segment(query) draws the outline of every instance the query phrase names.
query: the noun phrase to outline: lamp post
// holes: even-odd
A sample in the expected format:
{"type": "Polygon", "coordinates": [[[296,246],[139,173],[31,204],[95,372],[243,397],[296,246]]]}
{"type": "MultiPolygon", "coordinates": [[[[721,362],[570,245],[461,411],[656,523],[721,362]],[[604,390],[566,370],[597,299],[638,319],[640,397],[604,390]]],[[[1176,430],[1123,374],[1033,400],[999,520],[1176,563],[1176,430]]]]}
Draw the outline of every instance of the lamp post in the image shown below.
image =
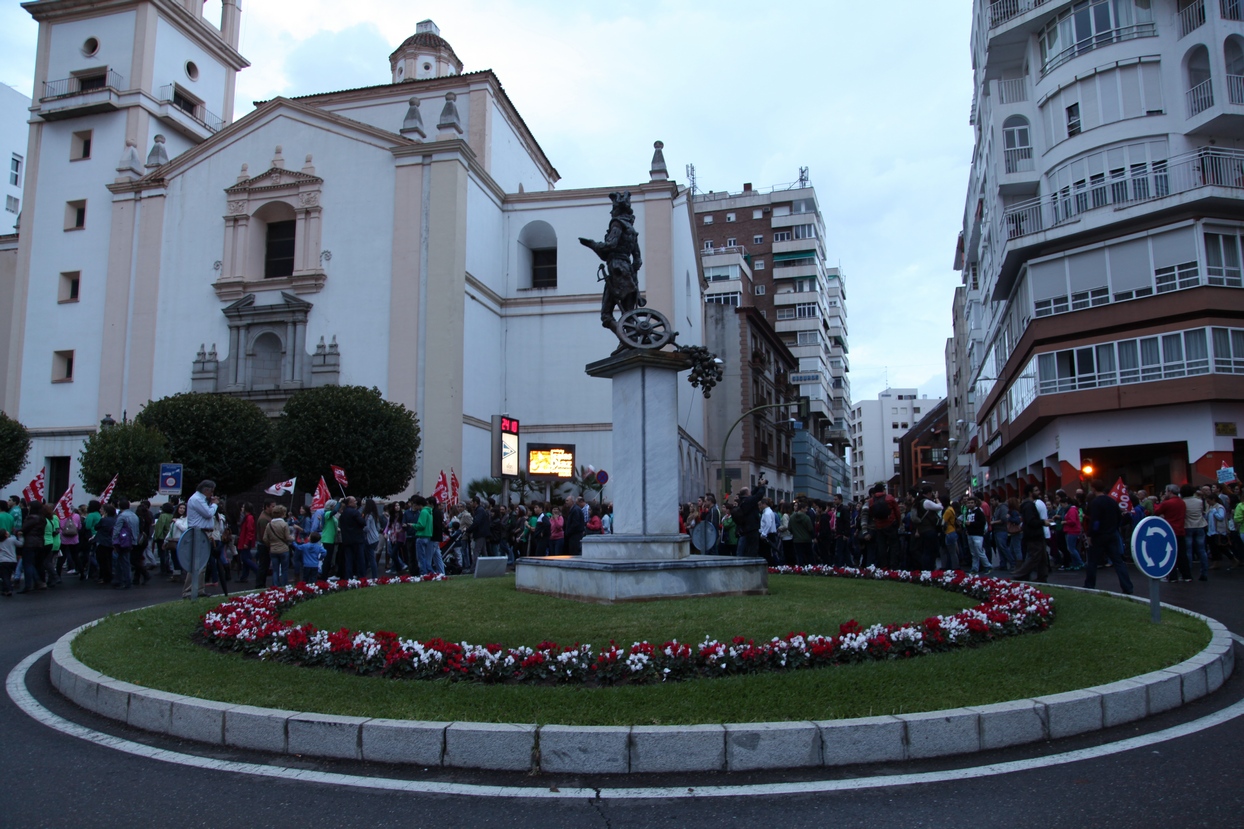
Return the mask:
{"type": "Polygon", "coordinates": [[[725,467],[726,459],[726,450],[729,438],[734,430],[744,418],[758,411],[773,408],[789,407],[794,404],[787,402],[766,404],[755,407],[743,413],[734,423],[727,432],[723,443],[720,457],[721,467],[721,473],[723,480],[723,504],[728,497],[731,491],[730,481],[725,467]]]}

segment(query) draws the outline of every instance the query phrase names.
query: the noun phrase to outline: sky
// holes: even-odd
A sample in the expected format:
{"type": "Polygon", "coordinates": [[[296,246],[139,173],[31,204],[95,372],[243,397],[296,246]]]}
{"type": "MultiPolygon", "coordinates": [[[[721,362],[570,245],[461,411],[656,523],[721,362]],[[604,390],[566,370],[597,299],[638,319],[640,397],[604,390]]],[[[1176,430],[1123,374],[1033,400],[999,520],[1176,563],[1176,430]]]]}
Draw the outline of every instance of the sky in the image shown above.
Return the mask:
{"type": "MultiPolygon", "coordinates": [[[[253,64],[239,75],[236,118],[249,112],[254,101],[390,82],[388,56],[426,17],[434,20],[468,71],[492,69],[560,175],[559,189],[647,182],[653,142],[662,139],[670,176],[687,185],[686,165],[694,164],[699,189],[738,192],[747,181],[759,188],[794,182],[806,165],[826,223],[828,261],[845,272],[852,401],[873,399],[886,387],[913,387],[930,396],[945,396],[944,346],[952,331],[951,302],[961,276],[952,267],[972,152],[969,0],[898,0],[884,4],[842,0],[787,0],[781,3],[674,0],[574,2],[567,0],[349,0],[243,0],[241,51],[253,64]]],[[[0,79],[28,96],[32,92],[37,25],[14,0],[0,4],[0,79]]],[[[218,23],[220,0],[206,0],[205,16],[218,23]]]]}

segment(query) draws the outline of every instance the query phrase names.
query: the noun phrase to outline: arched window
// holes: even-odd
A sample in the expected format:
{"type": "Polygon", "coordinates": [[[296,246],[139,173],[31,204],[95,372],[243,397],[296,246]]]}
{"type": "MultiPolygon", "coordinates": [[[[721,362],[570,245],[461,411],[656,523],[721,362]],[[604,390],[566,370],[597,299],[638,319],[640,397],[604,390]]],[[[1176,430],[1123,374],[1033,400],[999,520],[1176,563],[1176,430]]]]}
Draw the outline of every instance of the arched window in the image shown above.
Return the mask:
{"type": "Polygon", "coordinates": [[[1006,119],[1003,126],[1005,171],[1009,173],[1032,171],[1034,167],[1030,125],[1027,119],[1022,116],[1015,115],[1006,119]]]}
{"type": "Polygon", "coordinates": [[[1224,45],[1224,54],[1228,99],[1231,104],[1244,104],[1244,40],[1237,36],[1232,36],[1227,39],[1224,45]]]}
{"type": "Polygon", "coordinates": [[[1213,97],[1209,53],[1205,45],[1198,45],[1189,52],[1186,62],[1187,70],[1187,91],[1186,95],[1188,112],[1188,117],[1193,117],[1213,105],[1213,97]]]}
{"type": "Polygon", "coordinates": [[[538,288],[557,288],[557,240],[555,230],[546,222],[538,220],[530,222],[524,226],[518,237],[518,271],[521,287],[538,288]]]}

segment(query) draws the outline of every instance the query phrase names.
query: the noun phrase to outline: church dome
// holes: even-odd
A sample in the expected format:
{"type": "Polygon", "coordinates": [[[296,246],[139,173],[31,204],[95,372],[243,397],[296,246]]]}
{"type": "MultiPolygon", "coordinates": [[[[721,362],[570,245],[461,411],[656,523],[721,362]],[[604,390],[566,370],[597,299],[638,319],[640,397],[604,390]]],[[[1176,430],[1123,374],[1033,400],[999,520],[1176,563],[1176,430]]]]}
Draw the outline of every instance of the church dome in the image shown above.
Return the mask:
{"type": "Polygon", "coordinates": [[[455,75],[461,74],[463,65],[450,44],[440,34],[439,29],[432,20],[424,20],[419,23],[415,34],[405,40],[389,57],[394,83],[455,75]]]}

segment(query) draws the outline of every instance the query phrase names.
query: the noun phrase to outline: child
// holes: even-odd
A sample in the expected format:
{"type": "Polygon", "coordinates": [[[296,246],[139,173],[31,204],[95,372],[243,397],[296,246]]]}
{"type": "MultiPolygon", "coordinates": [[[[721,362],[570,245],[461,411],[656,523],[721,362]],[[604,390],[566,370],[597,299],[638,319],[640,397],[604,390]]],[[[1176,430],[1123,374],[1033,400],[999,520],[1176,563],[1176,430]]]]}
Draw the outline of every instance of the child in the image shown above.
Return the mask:
{"type": "Polygon", "coordinates": [[[326,551],[321,543],[321,534],[317,532],[312,532],[307,543],[294,543],[294,549],[301,555],[302,581],[308,583],[318,580],[321,563],[325,557],[326,551]]]}
{"type": "Polygon", "coordinates": [[[16,538],[0,528],[0,596],[13,596],[11,578],[16,568],[17,556],[16,538]]]}

